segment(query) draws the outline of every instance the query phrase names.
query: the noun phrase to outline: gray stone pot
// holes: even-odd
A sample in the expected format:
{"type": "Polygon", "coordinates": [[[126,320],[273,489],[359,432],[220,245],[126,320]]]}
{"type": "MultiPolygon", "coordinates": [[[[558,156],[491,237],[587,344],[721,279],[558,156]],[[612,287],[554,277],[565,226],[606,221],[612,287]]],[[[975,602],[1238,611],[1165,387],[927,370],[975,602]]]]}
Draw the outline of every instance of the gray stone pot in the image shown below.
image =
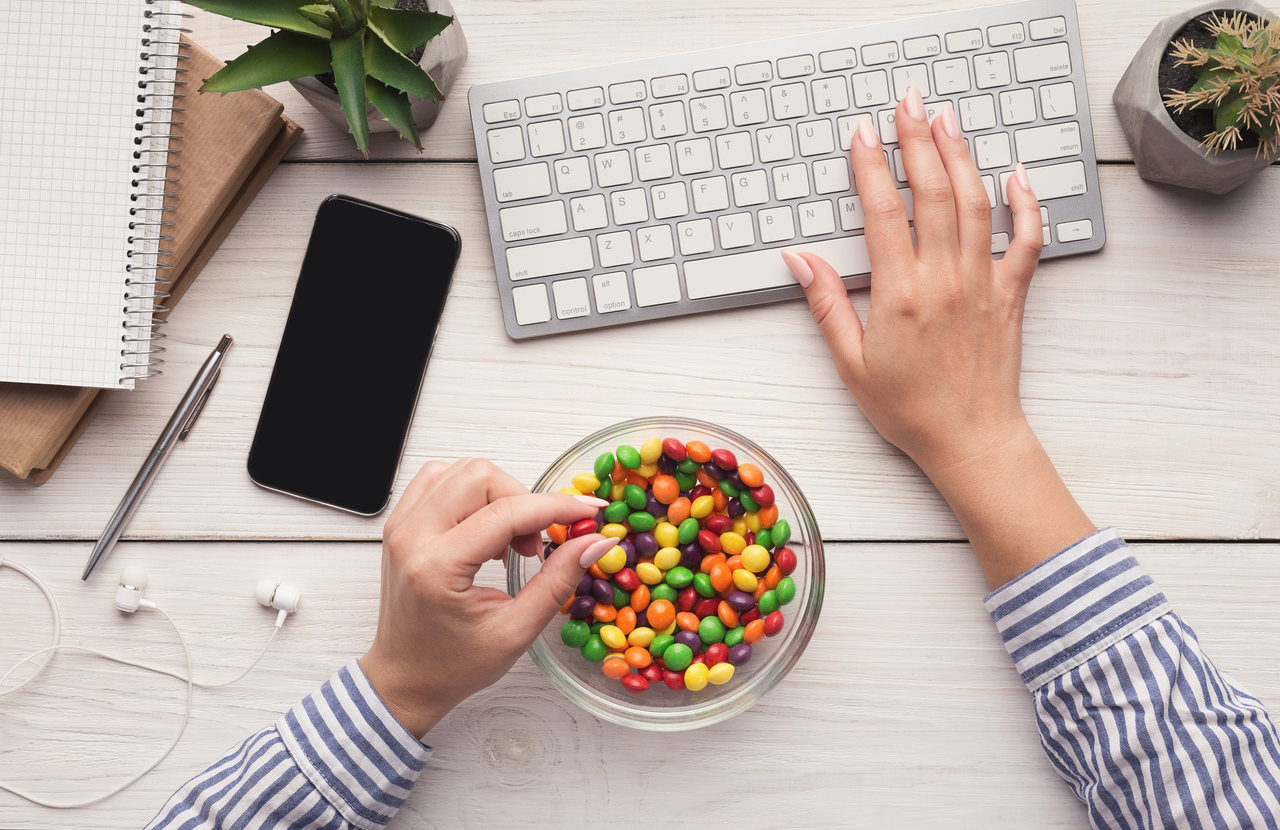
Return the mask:
{"type": "MultiPolygon", "coordinates": [[[[419,65],[426,69],[446,96],[454,84],[468,53],[468,47],[459,21],[449,0],[431,0],[429,10],[454,17],[453,22],[427,44],[419,65]]],[[[312,76],[290,82],[306,100],[329,120],[346,132],[349,128],[337,93],[312,76]]],[[[420,131],[429,128],[438,116],[444,100],[426,100],[409,95],[415,123],[420,131]]],[[[394,128],[381,117],[371,103],[368,107],[369,127],[371,134],[393,132],[394,128]]]]}
{"type": "Polygon", "coordinates": [[[1275,160],[1277,156],[1257,157],[1255,147],[1206,155],[1199,142],[1184,133],[1171,119],[1161,98],[1158,76],[1159,65],[1174,35],[1191,20],[1207,12],[1225,9],[1238,9],[1268,19],[1275,15],[1255,0],[1217,0],[1166,18],[1152,32],[1130,64],[1113,95],[1113,102],[1134,156],[1139,174],[1148,180],[1222,195],[1236,188],[1275,160]]]}

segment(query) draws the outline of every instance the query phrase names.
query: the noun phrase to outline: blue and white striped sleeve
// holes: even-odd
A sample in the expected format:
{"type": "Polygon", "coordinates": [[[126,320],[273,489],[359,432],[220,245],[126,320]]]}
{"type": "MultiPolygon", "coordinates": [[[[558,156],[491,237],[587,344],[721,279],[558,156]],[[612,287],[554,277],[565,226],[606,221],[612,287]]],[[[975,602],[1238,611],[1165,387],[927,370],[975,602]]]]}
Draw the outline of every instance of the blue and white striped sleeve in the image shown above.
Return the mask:
{"type": "Polygon", "coordinates": [[[1032,692],[1042,746],[1057,771],[1087,805],[1092,825],[1098,828],[1277,828],[1280,824],[1280,740],[1264,705],[1221,673],[1203,652],[1193,630],[1173,612],[1163,594],[1143,571],[1113,528],[1086,538],[990,594],[984,602],[1027,688],[1032,692]]]}
{"type": "Polygon", "coordinates": [[[354,660],[291,710],[275,725],[254,734],[176,792],[146,827],[191,830],[198,828],[290,828],[356,828],[378,830],[385,827],[403,803],[432,752],[393,717],[354,660]]]}

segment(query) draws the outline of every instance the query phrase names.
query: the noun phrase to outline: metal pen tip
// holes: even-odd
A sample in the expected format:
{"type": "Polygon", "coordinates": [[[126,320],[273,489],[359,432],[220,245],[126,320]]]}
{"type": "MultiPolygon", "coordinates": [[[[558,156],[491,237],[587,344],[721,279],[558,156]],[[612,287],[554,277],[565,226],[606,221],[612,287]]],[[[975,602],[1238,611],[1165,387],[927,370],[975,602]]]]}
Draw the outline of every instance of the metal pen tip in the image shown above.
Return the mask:
{"type": "Polygon", "coordinates": [[[224,334],[221,339],[215,350],[215,352],[225,353],[233,342],[233,338],[228,334],[224,334]]]}

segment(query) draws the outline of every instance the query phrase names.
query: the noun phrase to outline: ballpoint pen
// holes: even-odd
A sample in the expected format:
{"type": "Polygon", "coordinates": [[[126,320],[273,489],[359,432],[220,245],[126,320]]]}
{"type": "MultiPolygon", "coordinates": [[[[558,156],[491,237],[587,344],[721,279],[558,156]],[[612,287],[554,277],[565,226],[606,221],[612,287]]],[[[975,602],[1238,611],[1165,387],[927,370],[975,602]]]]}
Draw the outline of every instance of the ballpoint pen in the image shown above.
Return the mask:
{"type": "Polygon", "coordinates": [[[202,411],[212,389],[218,378],[225,355],[232,342],[231,335],[225,335],[202,365],[138,472],[95,546],[82,575],[82,580],[87,580],[95,568],[117,542],[128,522],[156,477],[165,460],[178,441],[185,439],[202,411]]]}

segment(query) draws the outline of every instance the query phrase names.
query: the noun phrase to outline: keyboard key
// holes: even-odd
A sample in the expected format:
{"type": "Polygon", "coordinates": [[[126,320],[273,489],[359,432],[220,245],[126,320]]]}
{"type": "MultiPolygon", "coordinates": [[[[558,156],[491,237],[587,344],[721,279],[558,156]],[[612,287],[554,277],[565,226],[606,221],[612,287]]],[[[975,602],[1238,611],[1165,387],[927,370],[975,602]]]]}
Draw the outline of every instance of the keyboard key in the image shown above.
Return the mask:
{"type": "Polygon", "coordinates": [[[525,101],[525,107],[526,115],[531,118],[559,114],[563,109],[561,94],[556,93],[527,97],[525,101]]]}
{"type": "Polygon", "coordinates": [[[928,76],[928,68],[923,64],[917,64],[893,68],[893,74],[894,88],[899,101],[906,96],[908,88],[913,87],[919,90],[923,97],[928,97],[930,93],[930,86],[928,76]]]}
{"type": "Polygon", "coordinates": [[[604,188],[630,184],[633,180],[631,168],[631,157],[629,152],[623,150],[597,154],[594,158],[594,163],[598,187],[604,188]]]}
{"type": "Polygon", "coordinates": [[[550,195],[551,189],[548,167],[546,163],[536,163],[525,165],[496,169],[493,174],[496,195],[499,202],[519,201],[523,199],[543,197],[550,195]]]}
{"type": "Polygon", "coordinates": [[[974,71],[976,86],[980,89],[987,89],[1007,85],[1011,82],[1009,62],[1007,52],[996,52],[974,57],[974,71]]]}
{"type": "Polygon", "coordinates": [[[653,138],[669,138],[676,137],[686,134],[688,130],[684,105],[681,101],[672,103],[650,105],[649,110],[650,121],[653,138]]]}
{"type": "Polygon", "coordinates": [[[1050,119],[1076,116],[1078,109],[1075,86],[1073,82],[1045,85],[1040,88],[1041,111],[1045,119],[1050,119]]]}
{"type": "Polygon", "coordinates": [[[694,210],[698,213],[704,213],[723,210],[729,207],[728,191],[725,178],[720,176],[696,179],[691,182],[693,197],[694,210]]]}
{"type": "MultiPolygon", "coordinates": [[[[573,157],[555,162],[556,185],[559,192],[565,194],[587,190],[592,187],[590,164],[586,157],[573,157]]],[[[503,171],[495,171],[495,180],[498,173],[503,171]]]]}
{"type": "Polygon", "coordinates": [[[1040,206],[1040,210],[1042,225],[1047,227],[1050,224],[1048,206],[1040,206]]]}
{"type": "Polygon", "coordinates": [[[840,149],[845,152],[849,151],[852,138],[858,127],[858,123],[862,120],[872,120],[872,116],[869,113],[849,116],[842,116],[837,119],[838,141],[840,149]]]}
{"type": "Polygon", "coordinates": [[[988,42],[992,47],[1016,44],[1024,42],[1025,38],[1024,26],[1020,23],[1013,23],[989,27],[987,31],[988,42]]]}
{"type": "Polygon", "coordinates": [[[518,125],[504,128],[488,130],[487,137],[490,159],[495,164],[525,159],[525,152],[523,130],[518,125]]]}
{"type": "Polygon", "coordinates": [[[861,52],[863,65],[870,66],[896,62],[899,58],[898,46],[894,41],[863,46],[861,52]]]}
{"type": "Polygon", "coordinates": [[[706,218],[678,223],[676,229],[682,255],[688,256],[711,252],[715,247],[712,230],[713,226],[711,220],[706,218]]]}
{"type": "Polygon", "coordinates": [[[898,142],[898,136],[896,126],[896,110],[884,110],[877,113],[878,133],[883,144],[894,144],[898,142]]]}
{"type": "Polygon", "coordinates": [[[828,154],[833,153],[835,149],[834,138],[831,127],[831,122],[826,119],[821,119],[802,123],[797,126],[800,154],[805,157],[828,154]]]}
{"type": "Polygon", "coordinates": [[[823,240],[785,248],[745,252],[720,257],[691,261],[684,263],[685,283],[690,299],[699,299],[796,285],[795,280],[781,259],[779,251],[786,250],[793,253],[810,252],[822,257],[842,276],[854,276],[870,274],[870,261],[867,255],[865,236],[851,236],[841,239],[823,240]]]}
{"type": "Polygon", "coordinates": [[[632,273],[637,305],[642,307],[679,302],[681,298],[678,268],[673,263],[656,266],[636,268],[632,273]]]}
{"type": "Polygon", "coordinates": [[[568,121],[571,149],[577,151],[594,149],[606,146],[605,124],[603,116],[598,113],[572,118],[568,121]]]}
{"type": "Polygon", "coordinates": [[[835,232],[835,222],[832,210],[832,204],[829,200],[804,203],[798,206],[801,237],[813,237],[827,235],[835,232]]]}
{"type": "Polygon", "coordinates": [[[605,195],[601,194],[594,194],[587,196],[570,199],[569,208],[575,231],[580,232],[603,228],[608,225],[608,220],[605,195]]]}
{"type": "Polygon", "coordinates": [[[568,231],[563,202],[556,201],[501,209],[499,214],[504,240],[510,242],[561,234],[568,231]]]}
{"type": "Polygon", "coordinates": [[[483,118],[486,123],[496,123],[520,119],[520,108],[519,103],[516,99],[485,104],[483,108],[483,118]]]}
{"type": "Polygon", "coordinates": [[[658,179],[671,177],[674,173],[672,165],[670,145],[660,144],[635,149],[635,158],[638,178],[642,181],[652,181],[658,179]]]}
{"type": "Polygon", "coordinates": [[[1065,18],[1057,15],[1056,17],[1034,20],[1029,22],[1030,36],[1033,41],[1045,40],[1065,35],[1067,30],[1065,18]]]}
{"type": "Polygon", "coordinates": [[[903,152],[900,148],[893,149],[892,164],[892,169],[898,182],[905,183],[909,180],[905,169],[903,152]]]}
{"type": "Polygon", "coordinates": [[[968,132],[993,129],[997,126],[994,96],[988,95],[980,95],[959,99],[957,111],[962,130],[968,132]]]}
{"type": "Polygon", "coordinates": [[[690,102],[693,130],[698,133],[723,129],[727,126],[727,118],[724,97],[720,95],[692,99],[690,102]]]}
{"type": "Polygon", "coordinates": [[[731,84],[731,77],[728,67],[721,67],[694,72],[693,79],[695,90],[700,92],[724,88],[731,84]]]}
{"type": "Polygon", "coordinates": [[[782,58],[777,61],[777,67],[778,77],[784,79],[807,76],[815,72],[814,60],[812,55],[801,55],[792,57],[782,58]]]}
{"type": "Polygon", "coordinates": [[[1072,69],[1068,43],[1061,42],[1042,46],[1024,48],[1013,51],[1017,79],[1019,83],[1027,83],[1070,75],[1072,69]]]}
{"type": "Polygon", "coordinates": [[[890,102],[888,79],[886,72],[881,70],[852,75],[853,95],[853,104],[858,107],[868,107],[884,105],[890,102]]]}
{"type": "Polygon", "coordinates": [[[590,240],[586,236],[509,248],[506,252],[509,276],[512,282],[591,269],[594,265],[590,240]]]}
{"type": "Polygon", "coordinates": [[[768,116],[765,93],[763,89],[751,89],[732,93],[730,97],[730,104],[733,115],[733,123],[737,126],[745,126],[766,121],[768,116]]]}
{"type": "Polygon", "coordinates": [[[713,169],[710,138],[700,138],[681,141],[676,143],[677,166],[681,175],[691,175],[699,173],[708,172],[713,169]]]}
{"type": "Polygon", "coordinates": [[[1011,91],[1001,92],[999,97],[1002,121],[1005,126],[1012,126],[1031,122],[1036,120],[1035,94],[1030,88],[1011,91]]]}
{"type": "Polygon", "coordinates": [[[953,53],[957,53],[976,50],[982,48],[983,44],[981,29],[970,29],[946,34],[947,51],[953,53]]]}
{"type": "Polygon", "coordinates": [[[751,213],[745,213],[728,214],[717,217],[717,224],[720,241],[720,247],[725,250],[750,246],[755,243],[755,237],[751,213]]]}
{"type": "Polygon", "coordinates": [[[636,235],[640,261],[649,262],[661,259],[668,259],[674,256],[674,252],[671,227],[664,224],[637,229],[636,235]]]}
{"type": "Polygon", "coordinates": [[[819,56],[821,71],[826,72],[836,72],[854,68],[858,64],[855,50],[848,48],[823,52],[819,56]]]}
{"type": "Polygon", "coordinates": [[[1081,154],[1083,150],[1080,133],[1079,123],[1074,121],[1014,131],[1014,138],[1018,160],[1025,164],[1045,160],[1070,157],[1081,154]]]}
{"type": "Polygon", "coordinates": [[[614,111],[609,114],[609,121],[611,137],[614,144],[621,145],[640,142],[647,139],[643,109],[638,107],[614,111]]]}
{"type": "Polygon", "coordinates": [[[807,165],[803,163],[798,163],[773,168],[772,173],[776,200],[786,200],[806,197],[810,195],[810,191],[807,165]]]}
{"type": "Polygon", "coordinates": [[[1056,229],[1059,242],[1064,243],[1086,240],[1093,238],[1093,226],[1091,220],[1086,219],[1078,221],[1058,224],[1056,229]]]}
{"type": "Polygon", "coordinates": [[[632,264],[635,259],[631,235],[629,231],[617,231],[596,236],[596,245],[599,257],[600,266],[606,268],[632,264]]]}
{"type": "Polygon", "coordinates": [[[837,212],[839,216],[842,230],[847,232],[861,230],[865,227],[865,215],[859,198],[855,196],[848,196],[837,199],[837,212]]]}
{"type": "Polygon", "coordinates": [[[903,53],[907,60],[914,60],[941,55],[941,42],[937,35],[906,39],[903,44],[903,53]]]}
{"type": "Polygon", "coordinates": [[[793,210],[789,205],[759,210],[756,215],[759,223],[761,242],[768,244],[792,240],[796,235],[793,210]]]}
{"type": "Polygon", "coordinates": [[[593,283],[597,313],[602,314],[629,309],[631,304],[626,272],[613,272],[594,276],[593,283]]]}
{"type": "Polygon", "coordinates": [[[575,279],[556,281],[552,286],[556,309],[556,314],[559,319],[568,319],[585,316],[590,313],[590,303],[586,278],[573,278],[575,279]]]}
{"type": "Polygon", "coordinates": [[[1043,246],[1047,247],[1052,244],[1052,237],[1050,228],[1047,225],[1042,228],[1042,238],[1043,246]]]}
{"type": "Polygon", "coordinates": [[[738,173],[731,177],[734,203],[738,208],[763,204],[769,201],[768,176],[764,170],[752,170],[738,173]]]}
{"type": "Polygon", "coordinates": [[[545,285],[540,283],[532,285],[520,286],[513,289],[512,294],[517,324],[522,326],[548,322],[551,318],[551,314],[545,285]]]}
{"type": "Polygon", "coordinates": [[[605,101],[603,87],[592,87],[575,90],[567,92],[568,106],[571,111],[578,111],[603,106],[605,101]]]}
{"type": "Polygon", "coordinates": [[[633,224],[648,221],[649,215],[644,187],[613,192],[610,196],[610,201],[615,225],[633,224]]]}
{"type": "Polygon", "coordinates": [[[716,153],[720,168],[726,170],[750,165],[754,163],[751,135],[747,131],[717,135],[715,141],[716,153]]]}
{"type": "Polygon", "coordinates": [[[976,137],[973,142],[974,153],[976,162],[980,170],[1007,167],[1013,163],[1010,147],[1008,134],[1001,132],[976,137]]]}
{"type": "Polygon", "coordinates": [[[805,83],[794,83],[775,86],[770,89],[775,121],[807,116],[809,111],[805,83]]]}
{"type": "Polygon", "coordinates": [[[848,160],[842,157],[815,161],[812,166],[815,192],[821,194],[848,192],[851,186],[848,160]]]}
{"type": "Polygon", "coordinates": [[[768,61],[761,61],[735,66],[735,77],[738,84],[745,85],[770,81],[773,77],[772,63],[768,61]]]}
{"type": "Polygon", "coordinates": [[[756,138],[760,162],[767,163],[791,159],[795,156],[791,127],[786,125],[757,129],[756,138]]]}
{"type": "Polygon", "coordinates": [[[1010,245],[1010,237],[1008,233],[1000,232],[992,235],[991,250],[992,255],[1003,253],[1007,251],[1010,245]]]}
{"type": "Polygon", "coordinates": [[[558,120],[529,124],[528,129],[531,156],[540,157],[563,154],[566,149],[563,124],[558,120]]]}
{"type": "Polygon", "coordinates": [[[686,74],[677,74],[653,78],[650,83],[653,97],[667,97],[686,94],[689,90],[689,80],[686,74]]]}
{"type": "MultiPolygon", "coordinates": [[[[1027,172],[1032,189],[1038,200],[1042,202],[1074,195],[1082,195],[1088,192],[1084,164],[1081,160],[1044,167],[1028,168],[1027,172]]],[[[1000,188],[1006,205],[1008,204],[1007,187],[1011,172],[1000,174],[1000,188]]]]}
{"type": "Polygon", "coordinates": [[[617,105],[642,101],[646,96],[646,84],[642,81],[637,80],[628,82],[613,84],[608,87],[610,103],[617,105]]]}
{"type": "Polygon", "coordinates": [[[843,111],[849,109],[849,100],[847,83],[842,75],[837,77],[820,79],[811,82],[811,88],[814,108],[815,112],[820,114],[843,111]]]}
{"type": "Polygon", "coordinates": [[[940,95],[947,95],[966,92],[971,89],[969,74],[969,61],[963,57],[936,61],[933,65],[936,93],[940,95]]]}
{"type": "Polygon", "coordinates": [[[650,189],[655,220],[667,219],[686,215],[689,211],[687,188],[684,182],[675,182],[667,184],[655,186],[650,189]]]}

